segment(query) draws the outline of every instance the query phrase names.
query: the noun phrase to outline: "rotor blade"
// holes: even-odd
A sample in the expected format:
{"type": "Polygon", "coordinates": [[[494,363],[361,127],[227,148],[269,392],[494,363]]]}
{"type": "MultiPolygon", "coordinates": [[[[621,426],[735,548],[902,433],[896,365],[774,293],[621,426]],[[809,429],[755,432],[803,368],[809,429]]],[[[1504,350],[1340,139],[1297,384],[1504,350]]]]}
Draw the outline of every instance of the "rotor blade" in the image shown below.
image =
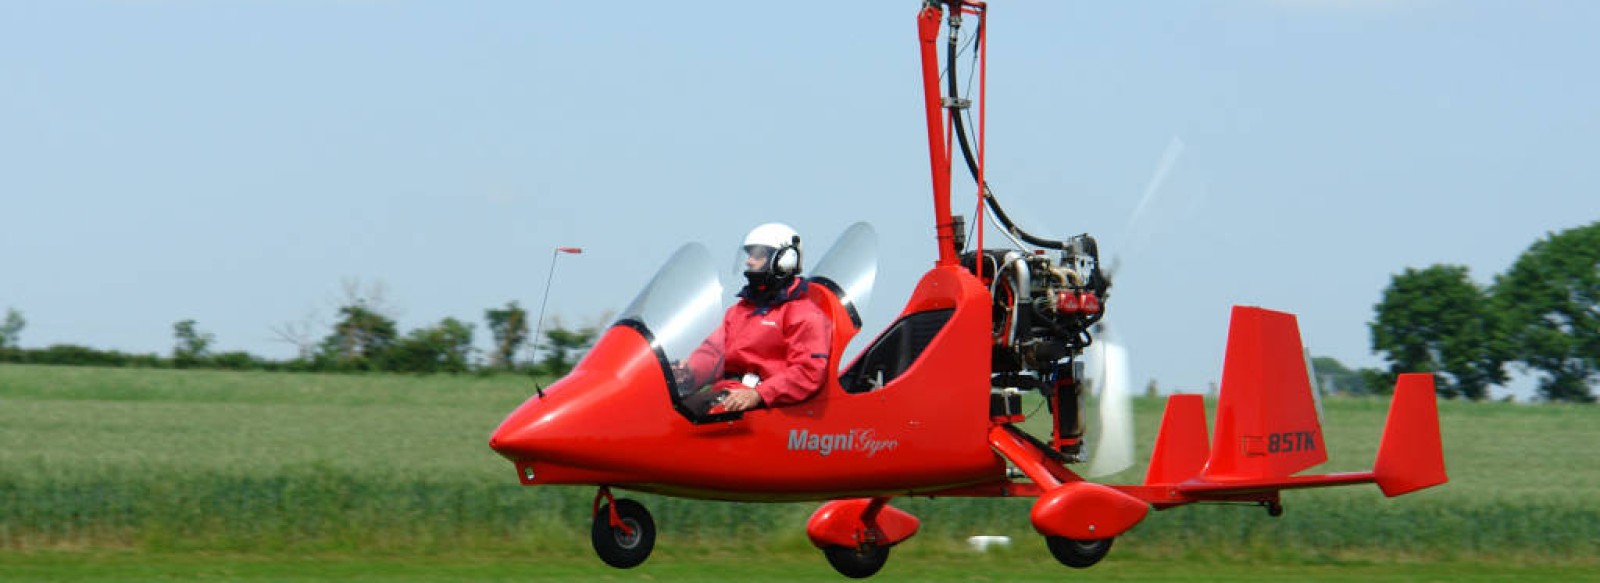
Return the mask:
{"type": "Polygon", "coordinates": [[[1170,139],[1154,172],[1148,181],[1135,208],[1131,214],[1116,242],[1118,250],[1111,259],[1109,269],[1104,270],[1109,278],[1118,274],[1122,265],[1122,255],[1136,253],[1150,237],[1152,229],[1151,221],[1160,222],[1161,216],[1153,219],[1149,215],[1152,211],[1153,205],[1170,206],[1171,201],[1158,199],[1164,184],[1181,157],[1186,146],[1182,139],[1174,135],[1170,139]]]}
{"type": "Polygon", "coordinates": [[[1130,380],[1126,349],[1120,345],[1103,339],[1098,343],[1103,361],[1100,378],[1096,382],[1099,388],[1098,403],[1098,418],[1095,427],[1097,438],[1089,442],[1092,449],[1088,471],[1090,478],[1113,474],[1129,468],[1133,463],[1134,443],[1130,380]]]}
{"type": "Polygon", "coordinates": [[[1158,164],[1155,172],[1147,183],[1140,200],[1125,227],[1125,231],[1131,230],[1146,212],[1152,200],[1160,189],[1166,178],[1179,159],[1185,147],[1184,142],[1178,136],[1173,136],[1169,141],[1158,164]]]}

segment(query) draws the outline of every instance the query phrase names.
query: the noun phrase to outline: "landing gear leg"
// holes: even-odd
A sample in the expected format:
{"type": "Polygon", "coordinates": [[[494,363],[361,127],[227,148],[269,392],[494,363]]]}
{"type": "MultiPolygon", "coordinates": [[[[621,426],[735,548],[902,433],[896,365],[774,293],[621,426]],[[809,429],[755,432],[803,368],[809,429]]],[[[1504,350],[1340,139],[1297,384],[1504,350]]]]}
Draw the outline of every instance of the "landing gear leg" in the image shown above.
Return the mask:
{"type": "Polygon", "coordinates": [[[607,487],[601,487],[595,498],[591,536],[591,542],[597,554],[606,564],[619,569],[631,568],[644,562],[652,552],[655,535],[655,525],[650,514],[642,504],[630,499],[614,499],[607,487]],[[607,504],[601,505],[601,499],[607,500],[607,504]]]}

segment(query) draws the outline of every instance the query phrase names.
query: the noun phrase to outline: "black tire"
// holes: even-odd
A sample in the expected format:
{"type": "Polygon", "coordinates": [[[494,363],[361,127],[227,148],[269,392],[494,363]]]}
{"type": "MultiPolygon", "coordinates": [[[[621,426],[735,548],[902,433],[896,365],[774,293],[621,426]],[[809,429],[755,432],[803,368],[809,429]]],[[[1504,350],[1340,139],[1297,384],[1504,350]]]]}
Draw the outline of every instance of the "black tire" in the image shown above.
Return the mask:
{"type": "Polygon", "coordinates": [[[621,569],[632,568],[644,562],[652,551],[655,538],[655,527],[652,517],[643,505],[631,499],[616,499],[615,504],[617,513],[622,522],[634,531],[633,535],[626,534],[624,530],[612,527],[609,520],[609,505],[602,505],[594,516],[591,534],[592,544],[600,559],[610,566],[621,569]]]}
{"type": "Polygon", "coordinates": [[[833,546],[825,547],[823,551],[830,565],[841,574],[853,578],[865,578],[871,576],[880,570],[888,559],[890,548],[885,546],[869,545],[860,549],[840,546],[833,546]]]}
{"type": "Polygon", "coordinates": [[[1115,538],[1088,540],[1071,539],[1064,537],[1046,536],[1046,542],[1052,554],[1058,561],[1067,566],[1080,569],[1092,566],[1100,561],[1109,551],[1115,538]]]}

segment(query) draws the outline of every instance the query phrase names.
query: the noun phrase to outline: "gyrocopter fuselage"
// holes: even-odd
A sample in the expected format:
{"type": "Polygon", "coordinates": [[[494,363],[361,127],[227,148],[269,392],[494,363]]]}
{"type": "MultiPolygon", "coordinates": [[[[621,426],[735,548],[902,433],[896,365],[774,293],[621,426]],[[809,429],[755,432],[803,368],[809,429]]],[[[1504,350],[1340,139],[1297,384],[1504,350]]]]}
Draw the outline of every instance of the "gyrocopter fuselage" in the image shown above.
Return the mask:
{"type": "Polygon", "coordinates": [[[1088,567],[1103,558],[1113,539],[1145,519],[1148,511],[1204,502],[1252,502],[1279,514],[1281,490],[1375,482],[1389,497],[1443,483],[1445,476],[1431,375],[1401,375],[1373,471],[1296,476],[1327,458],[1294,316],[1254,307],[1234,307],[1213,435],[1209,436],[1201,395],[1171,395],[1143,483],[1126,485],[1092,483],[1069,467],[1103,454],[1083,450],[1082,392],[1092,382],[1081,363],[1109,299],[1095,240],[1086,234],[1057,241],[1031,235],[1012,224],[983,180],[981,125],[968,132],[973,102],[957,93],[954,56],[962,26],[974,32],[979,67],[983,66],[986,4],[954,0],[925,4],[918,15],[934,195],[937,261],[922,277],[896,319],[847,364],[839,358],[857,332],[876,277],[876,234],[865,224],[852,225],[808,273],[808,298],[833,320],[832,356],[821,392],[798,404],[740,412],[696,413],[683,399],[699,388],[676,378],[672,369],[719,325],[724,294],[708,251],[691,243],[676,253],[567,376],[530,398],[507,417],[490,439],[490,447],[514,463],[523,485],[595,484],[592,543],[605,563],[633,568],[649,557],[656,536],[652,516],[639,502],[613,497],[613,488],[703,499],[745,501],[825,501],[806,524],[807,535],[841,574],[866,577],[883,567],[891,548],[917,533],[919,520],[888,503],[897,496],[1035,497],[1029,518],[1056,558],[1072,567],[1088,567]],[[983,204],[978,209],[969,250],[964,221],[950,213],[951,153],[960,151],[1007,247],[985,248],[983,204]],[[1019,393],[1041,393],[1053,418],[1048,439],[1022,432],[1019,393]],[[940,89],[940,32],[947,46],[944,64],[948,90],[940,89]]]}

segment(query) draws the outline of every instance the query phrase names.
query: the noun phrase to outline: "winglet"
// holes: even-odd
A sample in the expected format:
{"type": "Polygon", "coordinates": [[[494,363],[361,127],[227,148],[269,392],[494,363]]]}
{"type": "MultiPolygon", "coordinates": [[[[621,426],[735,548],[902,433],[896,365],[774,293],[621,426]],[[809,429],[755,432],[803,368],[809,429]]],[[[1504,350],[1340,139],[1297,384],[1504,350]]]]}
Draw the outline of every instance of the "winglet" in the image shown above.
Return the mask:
{"type": "Polygon", "coordinates": [[[1385,495],[1391,497],[1445,483],[1449,480],[1445,470],[1433,377],[1429,374],[1401,374],[1398,378],[1374,467],[1375,480],[1385,495]]]}

